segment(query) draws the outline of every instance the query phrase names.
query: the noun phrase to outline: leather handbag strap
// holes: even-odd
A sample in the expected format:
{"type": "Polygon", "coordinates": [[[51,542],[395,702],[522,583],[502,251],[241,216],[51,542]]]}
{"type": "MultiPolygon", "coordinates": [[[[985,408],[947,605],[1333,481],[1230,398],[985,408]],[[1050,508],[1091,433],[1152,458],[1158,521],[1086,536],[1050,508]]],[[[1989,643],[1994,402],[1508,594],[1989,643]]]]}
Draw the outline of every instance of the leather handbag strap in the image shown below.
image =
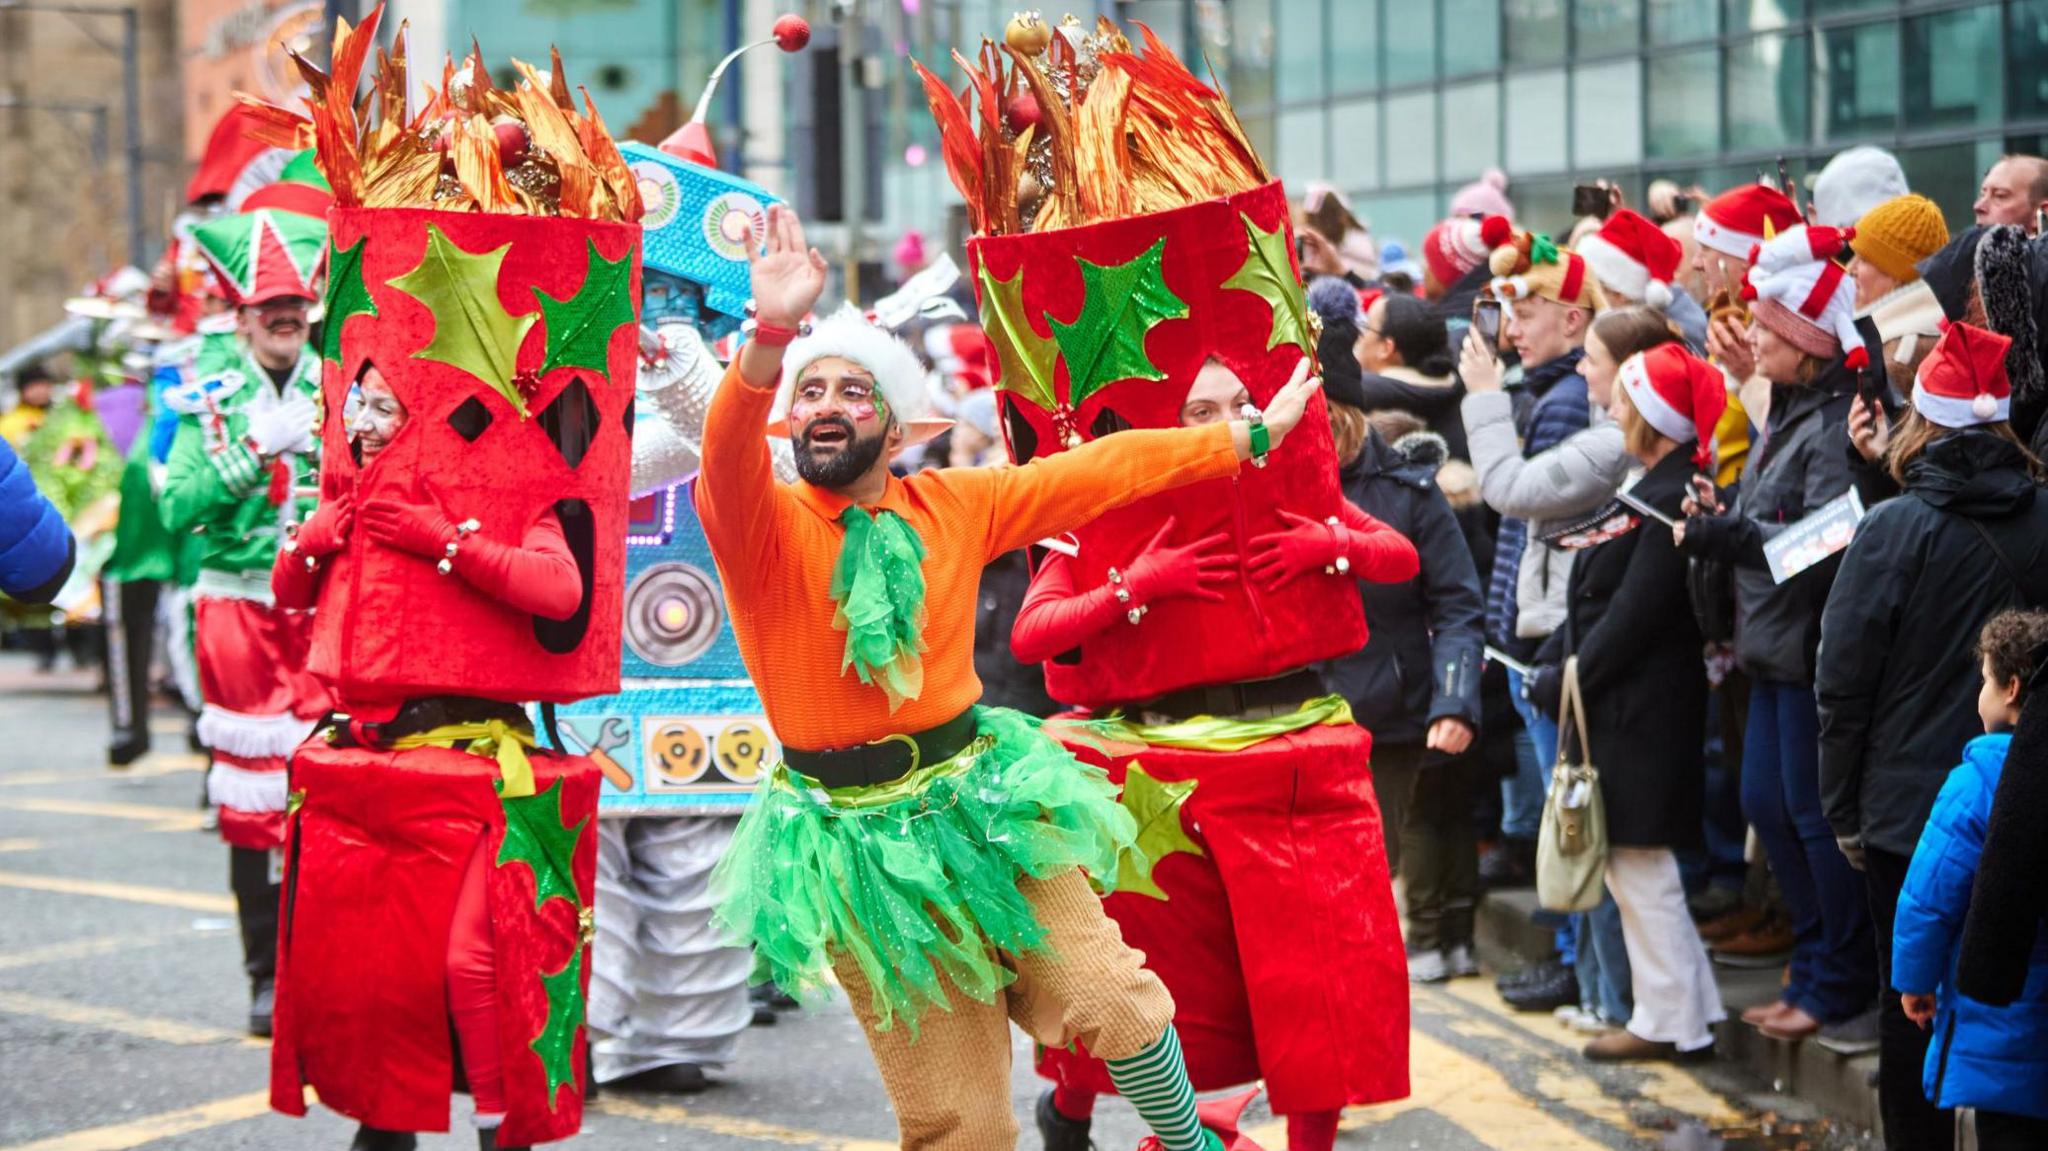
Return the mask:
{"type": "MultiPolygon", "coordinates": [[[[1576,766],[1590,767],[1592,762],[1585,711],[1579,683],[1578,656],[1570,656],[1564,665],[1559,723],[1561,730],[1568,725],[1577,735],[1581,764],[1576,766]]],[[[1561,741],[1559,751],[1560,762],[1565,758],[1561,741]]]]}

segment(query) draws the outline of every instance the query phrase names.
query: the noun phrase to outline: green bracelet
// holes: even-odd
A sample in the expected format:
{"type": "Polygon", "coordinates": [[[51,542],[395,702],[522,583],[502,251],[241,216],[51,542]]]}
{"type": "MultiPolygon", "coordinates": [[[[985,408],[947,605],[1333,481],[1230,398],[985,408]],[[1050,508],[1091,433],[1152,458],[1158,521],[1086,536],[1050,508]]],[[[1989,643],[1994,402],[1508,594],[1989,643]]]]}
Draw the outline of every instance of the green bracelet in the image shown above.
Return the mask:
{"type": "Polygon", "coordinates": [[[1263,422],[1254,422],[1249,425],[1249,440],[1251,461],[1255,466],[1264,467],[1271,448],[1271,439],[1269,430],[1263,422]]]}

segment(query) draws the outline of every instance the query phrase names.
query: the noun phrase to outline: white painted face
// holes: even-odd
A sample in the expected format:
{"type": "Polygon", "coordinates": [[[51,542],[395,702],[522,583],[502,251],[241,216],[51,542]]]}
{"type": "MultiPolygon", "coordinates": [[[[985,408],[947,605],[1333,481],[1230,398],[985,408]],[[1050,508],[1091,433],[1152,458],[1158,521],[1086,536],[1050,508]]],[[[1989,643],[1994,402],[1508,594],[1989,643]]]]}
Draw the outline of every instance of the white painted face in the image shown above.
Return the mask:
{"type": "Polygon", "coordinates": [[[1251,403],[1249,392],[1242,380],[1230,369],[1214,359],[1204,363],[1190,387],[1180,412],[1180,424],[1189,427],[1229,421],[1236,418],[1243,407],[1251,403]]]}

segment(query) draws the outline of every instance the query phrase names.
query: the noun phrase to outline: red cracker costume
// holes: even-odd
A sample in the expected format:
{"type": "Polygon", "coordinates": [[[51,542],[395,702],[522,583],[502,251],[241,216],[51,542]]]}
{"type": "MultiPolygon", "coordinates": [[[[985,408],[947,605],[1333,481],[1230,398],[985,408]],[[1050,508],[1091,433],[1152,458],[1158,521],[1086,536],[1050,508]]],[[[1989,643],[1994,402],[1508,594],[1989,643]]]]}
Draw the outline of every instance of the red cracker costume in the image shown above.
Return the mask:
{"type": "MultiPolygon", "coordinates": [[[[1042,556],[1016,639],[1024,658],[1042,658],[1053,698],[1099,716],[1066,740],[1080,757],[1106,766],[1141,828],[1138,848],[1155,859],[1150,885],[1122,886],[1105,905],[1173,994],[1190,1074],[1200,1090],[1264,1079],[1277,1114],[1316,1114],[1329,1131],[1295,1140],[1326,1145],[1338,1109],[1407,1095],[1407,977],[1368,762],[1372,741],[1312,668],[1363,646],[1366,631],[1352,578],[1410,579],[1417,568],[1412,544],[1343,505],[1327,420],[1317,401],[1300,427],[1301,444],[1266,467],[1148,497],[1103,515],[1042,556]],[[1215,574],[1196,593],[1150,599],[1128,576],[1160,547],[1215,574]],[[1269,570],[1264,553],[1299,557],[1269,570]]],[[[1312,321],[1296,273],[1286,195],[1262,170],[1221,165],[1236,126],[1219,94],[1195,82],[1149,33],[1141,56],[1106,21],[1090,34],[1070,22],[1050,35],[1021,17],[970,73],[981,96],[978,122],[940,80],[925,76],[951,169],[981,236],[968,243],[983,319],[999,358],[1004,425],[1012,457],[1022,462],[1135,428],[1176,427],[1205,362],[1228,368],[1256,406],[1269,401],[1313,345],[1312,321]],[[1091,132],[1115,124],[1114,146],[1091,132]]],[[[1078,1049],[1044,1051],[1039,1067],[1068,1101],[1112,1089],[1100,1062],[1078,1049]]]]}
{"type": "Polygon", "coordinates": [[[303,1115],[309,1085],[325,1105],[361,1121],[356,1148],[412,1148],[414,1131],[446,1130],[458,1066],[476,1098],[481,1145],[503,1149],[570,1137],[580,1128],[599,769],[590,759],[537,749],[523,707],[616,692],[640,269],[639,203],[632,179],[594,111],[579,116],[562,80],[525,69],[518,89],[497,90],[472,58],[417,120],[403,123],[403,59],[384,67],[375,84],[380,117],[358,127],[348,103],[321,95],[354,91],[381,9],[353,33],[340,26],[332,83],[316,83],[312,126],[272,108],[265,120],[279,136],[314,136],[335,197],[325,345],[323,505],[280,558],[272,580],[280,602],[319,602],[309,667],[335,694],[337,713],[294,754],[272,1084],[273,1107],[303,1115]],[[373,383],[401,404],[396,428],[369,459],[359,434],[373,383]]]}

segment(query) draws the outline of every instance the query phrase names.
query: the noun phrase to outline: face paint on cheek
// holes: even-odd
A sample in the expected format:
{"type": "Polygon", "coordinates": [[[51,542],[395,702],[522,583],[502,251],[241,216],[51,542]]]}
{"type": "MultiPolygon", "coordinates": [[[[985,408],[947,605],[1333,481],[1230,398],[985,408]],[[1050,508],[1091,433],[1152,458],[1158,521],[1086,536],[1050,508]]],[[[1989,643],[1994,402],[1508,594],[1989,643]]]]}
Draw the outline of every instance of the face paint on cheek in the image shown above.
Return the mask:
{"type": "Polygon", "coordinates": [[[876,402],[860,402],[847,405],[847,410],[850,416],[857,422],[866,422],[877,418],[881,408],[876,402]]]}

